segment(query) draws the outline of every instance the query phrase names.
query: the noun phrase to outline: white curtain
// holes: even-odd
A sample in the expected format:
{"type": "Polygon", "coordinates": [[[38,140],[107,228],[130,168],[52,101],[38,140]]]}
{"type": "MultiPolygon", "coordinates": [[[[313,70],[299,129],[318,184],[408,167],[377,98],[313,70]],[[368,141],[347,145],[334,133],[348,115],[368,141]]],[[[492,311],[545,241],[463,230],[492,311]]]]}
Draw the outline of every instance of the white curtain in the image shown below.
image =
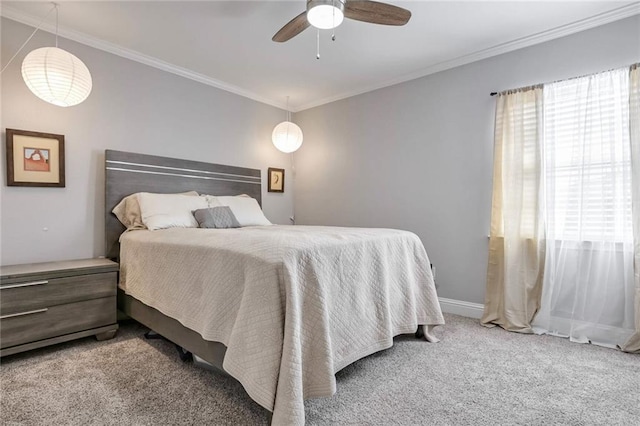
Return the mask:
{"type": "Polygon", "coordinates": [[[486,293],[482,324],[486,326],[498,325],[510,331],[531,333],[531,322],[539,307],[544,261],[544,229],[542,219],[541,174],[542,150],[542,86],[499,93],[496,108],[494,158],[493,192],[486,293]]]}
{"type": "Polygon", "coordinates": [[[626,352],[640,353],[640,68],[638,63],[630,68],[630,132],[632,175],[632,209],[635,255],[635,274],[634,278],[635,284],[635,333],[621,348],[626,352]]]}
{"type": "Polygon", "coordinates": [[[543,168],[545,200],[546,254],[541,306],[533,324],[535,332],[565,336],[576,342],[588,342],[611,347],[622,346],[635,332],[634,244],[632,218],[632,191],[629,95],[629,69],[625,68],[582,78],[544,85],[544,149],[543,168]]]}

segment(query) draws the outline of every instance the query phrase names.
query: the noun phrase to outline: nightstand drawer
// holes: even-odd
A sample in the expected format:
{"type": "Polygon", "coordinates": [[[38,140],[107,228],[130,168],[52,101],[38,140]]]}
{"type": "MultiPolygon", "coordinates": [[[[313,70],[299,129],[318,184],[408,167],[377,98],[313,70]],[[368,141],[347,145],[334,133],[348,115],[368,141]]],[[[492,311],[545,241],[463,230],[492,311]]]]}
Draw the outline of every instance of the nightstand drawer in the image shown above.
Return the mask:
{"type": "Polygon", "coordinates": [[[4,348],[53,337],[116,323],[115,296],[78,302],[52,306],[39,309],[27,310],[12,314],[2,313],[0,320],[0,347],[4,348]]]}
{"type": "Polygon", "coordinates": [[[117,272],[109,272],[108,273],[90,274],[51,279],[31,280],[3,285],[0,289],[0,315],[5,315],[51,307],[57,305],[112,296],[116,295],[117,272]]]}

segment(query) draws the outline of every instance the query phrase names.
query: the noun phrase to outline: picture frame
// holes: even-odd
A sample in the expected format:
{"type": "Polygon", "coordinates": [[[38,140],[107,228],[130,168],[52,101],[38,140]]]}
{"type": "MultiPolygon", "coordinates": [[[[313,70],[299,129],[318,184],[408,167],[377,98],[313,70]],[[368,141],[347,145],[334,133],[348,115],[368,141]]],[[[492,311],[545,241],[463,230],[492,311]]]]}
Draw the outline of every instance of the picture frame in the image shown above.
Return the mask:
{"type": "Polygon", "coordinates": [[[13,129],[6,129],[6,142],[7,186],[44,187],[65,187],[65,139],[63,135],[13,129]]]}
{"type": "Polygon", "coordinates": [[[285,170],[281,168],[271,168],[271,166],[268,170],[268,192],[284,193],[284,186],[285,170]]]}

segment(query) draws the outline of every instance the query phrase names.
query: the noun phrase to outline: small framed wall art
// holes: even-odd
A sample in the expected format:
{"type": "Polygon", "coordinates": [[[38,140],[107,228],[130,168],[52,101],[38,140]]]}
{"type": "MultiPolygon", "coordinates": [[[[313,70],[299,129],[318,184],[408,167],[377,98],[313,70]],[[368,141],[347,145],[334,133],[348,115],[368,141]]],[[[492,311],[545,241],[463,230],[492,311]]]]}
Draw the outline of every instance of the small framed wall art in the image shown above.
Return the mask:
{"type": "Polygon", "coordinates": [[[65,160],[64,135],[51,134],[11,129],[6,129],[7,186],[47,187],[65,187],[65,160]]]}
{"type": "Polygon", "coordinates": [[[280,168],[268,168],[268,192],[273,192],[284,193],[284,184],[285,170],[280,168]]]}

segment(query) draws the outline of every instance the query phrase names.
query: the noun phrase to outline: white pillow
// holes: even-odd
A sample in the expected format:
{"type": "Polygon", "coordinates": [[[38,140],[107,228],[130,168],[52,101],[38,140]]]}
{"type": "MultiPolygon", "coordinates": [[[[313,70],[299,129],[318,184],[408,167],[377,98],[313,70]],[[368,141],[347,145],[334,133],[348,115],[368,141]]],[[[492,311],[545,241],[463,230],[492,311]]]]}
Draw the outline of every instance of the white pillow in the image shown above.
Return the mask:
{"type": "Polygon", "coordinates": [[[256,199],[244,195],[239,196],[227,196],[207,197],[210,207],[213,203],[217,203],[220,205],[230,207],[233,213],[241,227],[250,226],[255,226],[272,225],[270,221],[265,217],[256,199]]]}
{"type": "Polygon", "coordinates": [[[139,193],[138,197],[143,223],[150,230],[155,230],[176,227],[191,228],[189,227],[198,228],[198,223],[194,217],[192,211],[209,207],[207,201],[204,197],[199,197],[176,194],[139,193]]]}
{"type": "MultiPolygon", "coordinates": [[[[140,208],[138,200],[138,193],[135,193],[123,198],[118,205],[115,206],[112,211],[118,219],[128,230],[135,229],[147,229],[142,221],[140,208]]],[[[187,191],[189,192],[180,193],[181,195],[198,196],[199,194],[195,191],[187,191]]]]}
{"type": "Polygon", "coordinates": [[[222,206],[222,204],[218,201],[218,197],[211,195],[201,194],[200,197],[204,198],[207,202],[209,208],[218,207],[222,206]]]}
{"type": "MultiPolygon", "coordinates": [[[[219,196],[210,195],[206,194],[200,194],[200,197],[204,197],[207,201],[209,204],[209,208],[223,206],[218,200],[219,196]]],[[[228,196],[230,197],[234,197],[253,198],[246,194],[238,194],[240,195],[232,196],[228,196]]]]}

